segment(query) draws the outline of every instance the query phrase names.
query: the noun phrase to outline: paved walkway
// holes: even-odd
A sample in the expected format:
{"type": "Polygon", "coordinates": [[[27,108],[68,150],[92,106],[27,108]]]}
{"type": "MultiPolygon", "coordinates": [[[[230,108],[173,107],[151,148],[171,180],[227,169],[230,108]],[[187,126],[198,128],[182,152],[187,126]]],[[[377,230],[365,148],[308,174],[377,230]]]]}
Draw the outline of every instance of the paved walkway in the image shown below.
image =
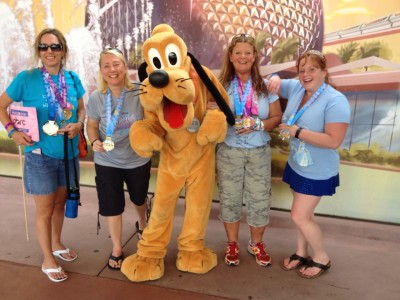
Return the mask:
{"type": "MultiPolygon", "coordinates": [[[[29,242],[26,238],[23,203],[20,178],[0,177],[0,299],[45,299],[183,299],[201,300],[206,299],[332,299],[394,300],[400,299],[400,276],[397,265],[399,260],[400,226],[364,222],[322,217],[316,217],[324,232],[325,242],[332,261],[332,267],[326,274],[315,280],[303,279],[294,272],[283,271],[279,266],[284,257],[293,253],[295,246],[295,232],[291,223],[289,213],[275,210],[271,210],[271,221],[265,236],[268,250],[272,257],[272,266],[267,268],[258,266],[251,255],[246,252],[245,246],[249,238],[249,233],[243,221],[240,231],[241,257],[240,265],[236,267],[228,267],[223,263],[224,249],[226,240],[223,227],[218,218],[218,204],[213,204],[206,240],[207,246],[217,252],[219,262],[217,267],[205,275],[198,275],[181,272],[175,268],[175,260],[177,251],[176,240],[182,221],[184,210],[184,199],[179,199],[177,208],[172,238],[165,261],[165,274],[160,280],[143,283],[131,283],[121,272],[109,270],[106,266],[107,258],[111,250],[111,242],[107,233],[107,225],[104,218],[100,219],[102,227],[98,236],[96,231],[97,217],[97,200],[95,188],[82,186],[81,195],[83,206],[79,208],[79,216],[75,219],[65,219],[63,241],[67,246],[76,250],[79,256],[75,262],[69,263],[60,261],[60,265],[67,271],[71,278],[60,284],[50,282],[40,270],[42,259],[34,230],[34,205],[31,196],[26,196],[29,242]]],[[[136,251],[137,238],[134,229],[135,217],[132,205],[127,205],[124,220],[123,238],[124,242],[124,255],[130,255],[136,251]]]]}

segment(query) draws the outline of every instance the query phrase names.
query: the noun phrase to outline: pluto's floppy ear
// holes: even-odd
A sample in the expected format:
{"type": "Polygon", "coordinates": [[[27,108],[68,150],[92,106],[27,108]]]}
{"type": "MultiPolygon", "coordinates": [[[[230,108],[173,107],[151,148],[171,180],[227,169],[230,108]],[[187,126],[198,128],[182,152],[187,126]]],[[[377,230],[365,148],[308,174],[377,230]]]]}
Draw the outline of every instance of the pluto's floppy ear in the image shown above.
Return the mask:
{"type": "Polygon", "coordinates": [[[148,77],[147,71],[146,73],[147,64],[148,63],[144,62],[139,66],[138,72],[138,76],[141,83],[142,82],[148,77]]]}
{"type": "Polygon", "coordinates": [[[191,59],[192,64],[194,67],[199,76],[215,100],[221,110],[225,115],[228,123],[233,126],[235,123],[235,118],[230,108],[226,102],[224,100],[217,88],[208,76],[207,74],[201,65],[197,60],[192,54],[188,52],[188,55],[191,59]]]}

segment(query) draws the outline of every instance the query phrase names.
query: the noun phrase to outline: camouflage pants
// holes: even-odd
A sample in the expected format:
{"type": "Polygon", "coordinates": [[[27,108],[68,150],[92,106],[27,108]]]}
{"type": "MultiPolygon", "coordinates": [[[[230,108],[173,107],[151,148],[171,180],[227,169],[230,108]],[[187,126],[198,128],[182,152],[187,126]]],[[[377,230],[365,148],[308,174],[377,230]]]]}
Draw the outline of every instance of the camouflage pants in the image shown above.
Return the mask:
{"type": "Polygon", "coordinates": [[[241,148],[233,148],[223,143],[219,145],[217,152],[217,169],[219,193],[220,205],[220,219],[224,222],[230,223],[239,221],[242,216],[242,209],[244,203],[247,211],[247,222],[250,226],[259,227],[267,225],[269,221],[269,217],[271,192],[271,150],[269,145],[264,146],[251,149],[241,148]]]}

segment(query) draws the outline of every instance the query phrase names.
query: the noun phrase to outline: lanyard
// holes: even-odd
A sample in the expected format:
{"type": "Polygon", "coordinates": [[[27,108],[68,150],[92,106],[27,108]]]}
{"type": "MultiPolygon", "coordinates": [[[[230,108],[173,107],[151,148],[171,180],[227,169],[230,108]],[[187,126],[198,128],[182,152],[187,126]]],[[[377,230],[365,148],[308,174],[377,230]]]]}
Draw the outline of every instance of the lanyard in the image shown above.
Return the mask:
{"type": "Polygon", "coordinates": [[[301,100],[298,102],[296,107],[294,111],[297,112],[292,114],[287,122],[288,127],[289,126],[292,126],[301,116],[305,111],[318,97],[324,90],[326,88],[327,84],[324,82],[319,88],[311,97],[306,103],[299,111],[298,109],[300,105],[301,101],[301,100]]]}
{"type": "Polygon", "coordinates": [[[125,96],[125,89],[123,89],[120,96],[117,100],[117,104],[115,109],[113,113],[111,111],[112,101],[111,92],[109,88],[107,93],[106,100],[106,134],[107,138],[112,136],[116,126],[124,100],[125,96]]]}
{"type": "Polygon", "coordinates": [[[64,116],[62,112],[62,108],[66,108],[67,104],[67,92],[64,73],[61,68],[58,74],[58,87],[56,85],[44,66],[40,70],[43,78],[46,92],[46,97],[48,105],[49,113],[49,120],[54,121],[55,119],[56,110],[59,117],[61,121],[64,121],[64,116]]]}
{"type": "Polygon", "coordinates": [[[243,84],[237,76],[235,75],[234,79],[232,80],[234,96],[235,114],[237,116],[242,116],[243,114],[247,116],[250,115],[252,104],[253,92],[252,81],[250,76],[245,86],[243,91],[243,84]],[[248,112],[245,108],[246,106],[250,108],[249,109],[248,112]]]}

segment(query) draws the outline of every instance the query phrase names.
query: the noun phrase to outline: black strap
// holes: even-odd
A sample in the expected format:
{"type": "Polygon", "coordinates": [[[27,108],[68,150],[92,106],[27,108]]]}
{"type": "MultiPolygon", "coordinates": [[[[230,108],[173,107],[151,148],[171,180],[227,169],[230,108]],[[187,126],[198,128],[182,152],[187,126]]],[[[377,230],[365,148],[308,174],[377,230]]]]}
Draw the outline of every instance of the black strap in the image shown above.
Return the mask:
{"type": "Polygon", "coordinates": [[[233,126],[235,123],[235,118],[230,108],[226,102],[224,100],[222,96],[217,88],[211,80],[201,65],[197,60],[192,54],[188,52],[187,54],[191,59],[192,64],[201,79],[206,86],[208,90],[211,94],[221,110],[225,115],[228,123],[233,126]]]}
{"type": "MultiPolygon", "coordinates": [[[[67,192],[68,191],[69,191],[71,187],[70,185],[69,174],[68,152],[68,136],[66,132],[64,135],[64,160],[66,175],[67,192]]],[[[77,169],[75,161],[75,159],[73,159],[74,173],[75,183],[75,187],[78,188],[79,188],[79,183],[77,173],[77,169]]],[[[73,147],[72,140],[70,140],[71,144],[71,149],[73,154],[73,147]]]]}

